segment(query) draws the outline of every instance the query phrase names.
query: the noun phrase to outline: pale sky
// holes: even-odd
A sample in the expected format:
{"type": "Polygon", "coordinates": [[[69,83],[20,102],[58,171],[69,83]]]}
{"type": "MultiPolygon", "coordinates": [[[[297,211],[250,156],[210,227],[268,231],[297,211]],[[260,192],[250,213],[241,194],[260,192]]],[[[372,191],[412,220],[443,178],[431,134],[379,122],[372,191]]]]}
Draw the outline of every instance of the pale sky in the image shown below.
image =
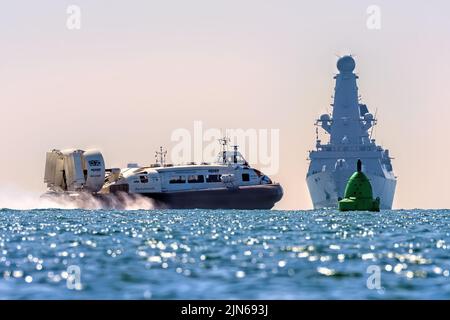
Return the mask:
{"type": "Polygon", "coordinates": [[[46,150],[74,147],[84,149],[97,146],[103,153],[108,167],[125,166],[127,162],[153,163],[155,150],[161,145],[171,148],[170,133],[179,128],[193,129],[194,121],[201,120],[205,128],[280,129],[280,170],[273,178],[284,186],[285,196],[276,209],[308,209],[312,207],[305,181],[308,151],[315,146],[314,120],[329,109],[333,92],[336,55],[351,53],[355,56],[362,100],[379,119],[375,134],[378,143],[390,150],[398,182],[394,208],[450,208],[450,148],[446,123],[450,118],[450,91],[447,79],[450,73],[450,3],[446,1],[347,1],[229,0],[101,1],[83,0],[61,1],[18,1],[1,1],[0,20],[0,145],[2,152],[0,159],[0,193],[12,189],[38,193],[44,192],[43,175],[46,150]],[[367,7],[374,4],[381,8],[381,30],[370,30],[366,27],[367,7]],[[71,30],[66,27],[68,5],[78,5],[81,9],[81,30],[71,30]]]}

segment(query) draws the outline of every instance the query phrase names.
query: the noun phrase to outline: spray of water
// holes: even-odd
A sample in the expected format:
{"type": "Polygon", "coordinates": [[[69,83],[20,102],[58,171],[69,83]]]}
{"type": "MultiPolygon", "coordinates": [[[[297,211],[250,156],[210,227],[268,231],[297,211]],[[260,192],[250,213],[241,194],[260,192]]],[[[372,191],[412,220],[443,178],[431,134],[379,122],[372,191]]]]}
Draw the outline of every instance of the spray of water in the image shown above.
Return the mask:
{"type": "Polygon", "coordinates": [[[151,199],[138,195],[131,195],[124,193],[113,195],[93,195],[88,193],[66,194],[47,194],[43,195],[16,189],[17,188],[2,188],[0,191],[0,209],[4,208],[22,210],[56,208],[61,209],[86,209],[90,210],[105,209],[132,210],[147,210],[155,208],[155,204],[151,199]]]}

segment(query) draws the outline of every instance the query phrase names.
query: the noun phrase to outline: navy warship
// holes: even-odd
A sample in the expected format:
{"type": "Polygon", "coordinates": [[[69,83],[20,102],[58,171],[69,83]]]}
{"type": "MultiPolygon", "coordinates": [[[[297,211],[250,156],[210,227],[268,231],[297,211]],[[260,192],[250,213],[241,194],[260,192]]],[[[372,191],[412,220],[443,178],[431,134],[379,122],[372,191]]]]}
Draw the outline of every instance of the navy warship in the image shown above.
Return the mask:
{"type": "Polygon", "coordinates": [[[315,209],[328,208],[335,208],[344,195],[345,188],[348,180],[353,173],[359,158],[363,163],[362,170],[369,179],[373,189],[373,197],[380,197],[380,209],[391,209],[393,202],[397,179],[393,172],[389,151],[376,144],[372,136],[373,129],[376,124],[376,119],[365,104],[360,103],[358,93],[357,80],[358,76],[353,72],[356,64],[353,56],[344,56],[338,59],[337,66],[339,72],[334,78],[336,82],[332,114],[323,114],[316,122],[316,149],[309,152],[310,164],[306,179],[311,198],[315,209]],[[318,135],[318,126],[331,136],[327,143],[322,143],[318,135]]]}

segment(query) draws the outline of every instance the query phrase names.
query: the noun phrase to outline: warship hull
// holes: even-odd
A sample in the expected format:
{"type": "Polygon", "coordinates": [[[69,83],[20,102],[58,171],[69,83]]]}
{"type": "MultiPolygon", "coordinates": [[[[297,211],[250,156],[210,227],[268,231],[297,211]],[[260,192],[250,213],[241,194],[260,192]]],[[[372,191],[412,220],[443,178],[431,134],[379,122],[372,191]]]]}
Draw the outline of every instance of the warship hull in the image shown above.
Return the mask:
{"type": "MultiPolygon", "coordinates": [[[[321,172],[313,174],[307,177],[307,182],[314,208],[314,209],[333,208],[337,208],[339,198],[343,198],[347,182],[349,178],[353,173],[350,169],[343,172],[321,172]]],[[[392,209],[393,200],[396,186],[396,180],[384,177],[373,175],[366,173],[372,186],[373,194],[373,198],[380,197],[380,209],[392,209]]]]}

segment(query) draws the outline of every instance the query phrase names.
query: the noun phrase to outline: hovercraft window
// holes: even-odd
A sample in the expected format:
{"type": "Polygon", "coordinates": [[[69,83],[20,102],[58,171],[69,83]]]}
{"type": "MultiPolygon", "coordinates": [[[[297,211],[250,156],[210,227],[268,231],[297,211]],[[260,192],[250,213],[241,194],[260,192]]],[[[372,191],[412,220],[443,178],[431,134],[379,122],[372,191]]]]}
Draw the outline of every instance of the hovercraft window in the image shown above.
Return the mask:
{"type": "Polygon", "coordinates": [[[257,176],[259,177],[263,176],[262,172],[256,169],[253,169],[257,176]]]}
{"type": "Polygon", "coordinates": [[[143,183],[148,183],[148,177],[146,176],[140,176],[140,182],[143,183]]]}
{"type": "Polygon", "coordinates": [[[206,175],[206,182],[210,183],[214,183],[221,182],[220,179],[221,175],[206,175]]]}
{"type": "Polygon", "coordinates": [[[186,182],[186,180],[185,176],[174,176],[173,178],[172,176],[169,182],[171,184],[181,184],[186,182]]]}
{"type": "Polygon", "coordinates": [[[202,175],[192,175],[188,176],[188,183],[204,183],[204,176],[202,175]]]}
{"type": "Polygon", "coordinates": [[[249,174],[245,173],[243,174],[242,175],[242,180],[243,182],[247,182],[250,181],[250,177],[249,174]]]}

